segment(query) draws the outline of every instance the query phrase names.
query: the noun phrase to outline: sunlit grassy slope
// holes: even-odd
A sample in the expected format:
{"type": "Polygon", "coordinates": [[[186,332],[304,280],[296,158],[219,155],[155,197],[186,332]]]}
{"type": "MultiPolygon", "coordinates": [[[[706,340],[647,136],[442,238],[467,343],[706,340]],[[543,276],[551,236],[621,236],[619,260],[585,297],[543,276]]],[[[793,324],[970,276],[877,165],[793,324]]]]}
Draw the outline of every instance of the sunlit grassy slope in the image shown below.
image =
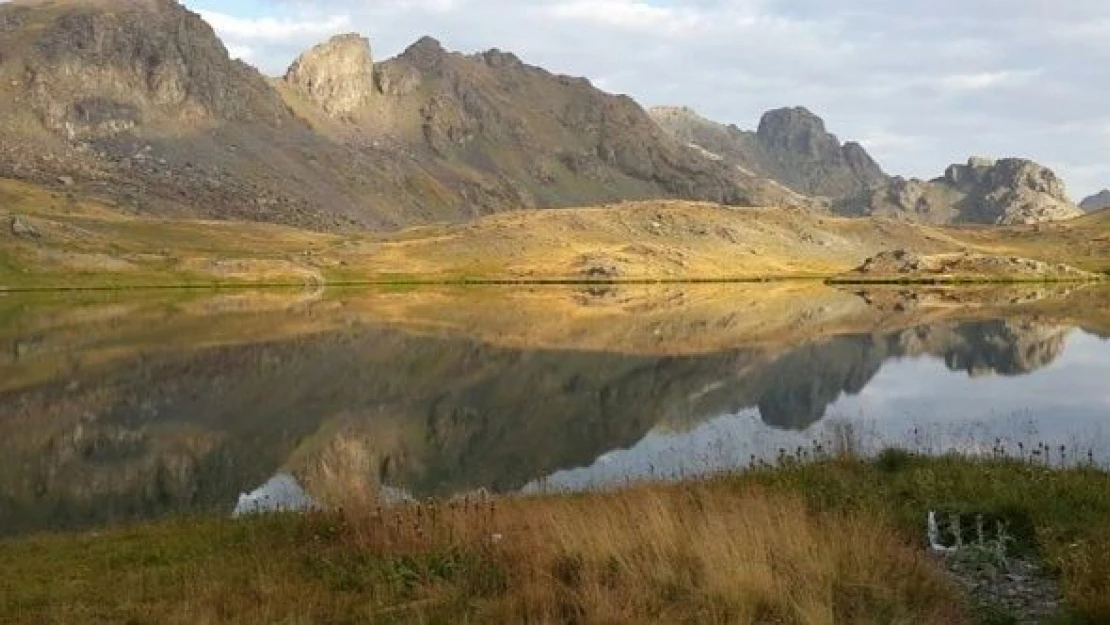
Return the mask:
{"type": "Polygon", "coordinates": [[[832,276],[850,270],[881,250],[910,249],[925,255],[971,251],[1071,263],[1088,270],[1110,271],[1110,216],[1097,214],[1067,223],[1015,228],[943,228],[893,221],[837,218],[799,209],[741,209],[691,202],[641,202],[589,208],[515,212],[488,216],[469,224],[427,226],[389,234],[326,234],[258,223],[153,219],[128,215],[104,203],[0,179],[0,287],[62,287],[260,283],[305,283],[497,280],[522,281],[718,280],[832,276]]]}

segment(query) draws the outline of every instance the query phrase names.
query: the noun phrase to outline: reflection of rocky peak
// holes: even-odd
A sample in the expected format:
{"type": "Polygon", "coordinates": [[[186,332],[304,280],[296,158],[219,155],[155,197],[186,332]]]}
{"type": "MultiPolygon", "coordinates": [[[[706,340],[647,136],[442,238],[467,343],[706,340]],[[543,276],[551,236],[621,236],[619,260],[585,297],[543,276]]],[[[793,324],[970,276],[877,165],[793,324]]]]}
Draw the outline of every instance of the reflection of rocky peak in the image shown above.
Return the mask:
{"type": "Polygon", "coordinates": [[[1062,354],[1070,331],[1066,328],[1029,322],[1003,322],[986,322],[973,330],[970,326],[961,326],[957,331],[964,340],[964,344],[951,347],[944,354],[946,364],[952,369],[965,370],[974,375],[986,375],[997,374],[1010,376],[1027,374],[1050,365],[1062,354]]]}
{"type": "Polygon", "coordinates": [[[763,421],[776,428],[802,430],[823,418],[828,407],[844,393],[858,394],[878,372],[889,354],[887,345],[868,336],[851,336],[834,339],[824,343],[805,346],[789,352],[769,365],[761,374],[762,382],[757,404],[763,421]]]}
{"type": "Polygon", "coordinates": [[[357,113],[369,105],[375,91],[374,68],[369,40],[357,34],[338,35],[301,55],[291,66],[285,76],[285,81],[302,92],[332,116],[343,116],[357,113]]]}
{"type": "Polygon", "coordinates": [[[880,168],[860,144],[851,142],[841,145],[836,136],[828,132],[822,119],[803,107],[775,109],[764,114],[756,132],[746,132],[705,119],[688,107],[658,107],[651,110],[652,116],[659,125],[681,141],[694,145],[736,166],[761,176],[766,176],[798,192],[831,197],[843,197],[883,183],[888,179],[880,168]]]}
{"type": "Polygon", "coordinates": [[[1063,352],[1070,329],[1063,327],[1032,322],[996,320],[955,325],[923,326],[903,331],[894,336],[897,352],[909,356],[931,355],[942,359],[950,369],[967,372],[975,377],[996,374],[1010,376],[1027,374],[1047,366],[1056,360],[1063,352]]]}
{"type": "Polygon", "coordinates": [[[896,179],[886,186],[844,201],[839,207],[840,212],[856,215],[872,215],[905,218],[936,223],[977,223],[1006,225],[1035,223],[1068,219],[1081,215],[1082,211],[1069,201],[1064,184],[1052,170],[1026,159],[1009,158],[997,161],[973,156],[967,163],[949,166],[943,177],[930,181],[896,179]]]}
{"type": "Polygon", "coordinates": [[[756,407],[770,426],[802,430],[820,419],[840,396],[861,392],[890,358],[931,354],[958,370],[1020,374],[1046,365],[1061,353],[1067,331],[1037,323],[987,321],[928,326],[886,334],[857,334],[813,341],[772,353],[765,348],[666,356],[593,351],[505,348],[464,339],[414,335],[367,326],[252,344],[156,354],[103,368],[80,368],[72,387],[58,381],[0,395],[0,534],[58,523],[70,526],[192,509],[229,511],[239,493],[253,489],[281,469],[292,470],[321,501],[387,486],[405,488],[415,496],[446,495],[483,487],[506,492],[559,470],[590,465],[608,451],[632,446],[660,423],[690,424],[756,407]]]}

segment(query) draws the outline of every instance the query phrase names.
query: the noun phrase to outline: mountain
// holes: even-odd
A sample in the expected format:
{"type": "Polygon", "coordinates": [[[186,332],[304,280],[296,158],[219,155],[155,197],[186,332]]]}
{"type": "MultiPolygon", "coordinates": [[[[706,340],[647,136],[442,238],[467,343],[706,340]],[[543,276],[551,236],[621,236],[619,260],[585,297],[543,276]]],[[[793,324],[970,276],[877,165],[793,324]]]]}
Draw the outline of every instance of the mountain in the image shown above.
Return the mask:
{"type": "Polygon", "coordinates": [[[803,204],[807,200],[719,162],[671,138],[630,98],[603,93],[586,80],[554,75],[497,50],[470,56],[446,52],[436,40],[422,39],[397,58],[375,65],[367,39],[354,35],[340,36],[305,53],[281,79],[268,79],[249,66],[232,59],[208,24],[173,0],[18,0],[0,5],[0,175],[101,197],[132,213],[276,222],[319,229],[392,228],[435,221],[457,221],[507,209],[555,207],[657,197],[701,199],[732,204],[803,204]]]}
{"type": "MultiPolygon", "coordinates": [[[[658,107],[651,110],[653,119],[676,138],[753,175],[768,177],[798,192],[831,198],[833,211],[850,216],[879,216],[941,224],[966,223],[1009,225],[1064,220],[1083,214],[1068,197],[1063,183],[1051,170],[1026,159],[991,160],[972,157],[966,165],[952,165],[941,178],[930,181],[887,176],[859,143],[849,142],[842,145],[835,135],[829,134],[822,119],[803,107],[776,109],[764,114],[755,133],[708,120],[686,107],[658,107]]],[[[1110,207],[1110,190],[1104,198],[1110,207]]]]}
{"type": "Polygon", "coordinates": [[[1110,189],[1105,189],[1100,192],[1083,200],[1078,206],[1086,211],[1091,212],[1110,208],[1110,189]]]}
{"type": "Polygon", "coordinates": [[[859,196],[839,202],[836,208],[837,212],[850,215],[891,217],[933,223],[968,223],[1010,225],[1066,220],[1082,215],[1083,211],[1069,199],[1063,182],[1050,169],[1025,159],[1011,158],[999,160],[971,157],[965,165],[950,165],[943,177],[928,181],[897,178],[884,187],[866,191],[859,196]]]}
{"type": "Polygon", "coordinates": [[[775,109],[764,114],[755,133],[705,119],[688,107],[655,107],[650,112],[654,120],[678,140],[698,147],[730,164],[759,176],[770,178],[800,193],[835,198],[856,194],[866,189],[884,184],[889,180],[881,168],[859,143],[850,142],[842,145],[836,136],[828,132],[822,119],[803,107],[775,109]]]}

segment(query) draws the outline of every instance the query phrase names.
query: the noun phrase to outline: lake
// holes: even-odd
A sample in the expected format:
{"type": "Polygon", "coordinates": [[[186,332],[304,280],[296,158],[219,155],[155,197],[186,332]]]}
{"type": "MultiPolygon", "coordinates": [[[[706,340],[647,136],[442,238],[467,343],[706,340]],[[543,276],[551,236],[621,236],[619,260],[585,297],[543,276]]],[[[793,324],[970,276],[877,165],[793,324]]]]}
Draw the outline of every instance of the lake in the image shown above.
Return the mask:
{"type": "Polygon", "coordinates": [[[231,514],[243,494],[265,487],[328,505],[369,498],[444,497],[480,491],[502,493],[605,487],[633,480],[686,477],[849,448],[866,454],[893,445],[927,453],[1004,453],[1064,464],[1110,461],[1110,291],[1098,286],[989,287],[921,290],[886,287],[831,287],[799,282],[770,284],[546,287],[423,287],[408,289],[285,291],[181,291],[63,294],[0,294],[0,535],[86,527],[179,514],[231,514]]]}

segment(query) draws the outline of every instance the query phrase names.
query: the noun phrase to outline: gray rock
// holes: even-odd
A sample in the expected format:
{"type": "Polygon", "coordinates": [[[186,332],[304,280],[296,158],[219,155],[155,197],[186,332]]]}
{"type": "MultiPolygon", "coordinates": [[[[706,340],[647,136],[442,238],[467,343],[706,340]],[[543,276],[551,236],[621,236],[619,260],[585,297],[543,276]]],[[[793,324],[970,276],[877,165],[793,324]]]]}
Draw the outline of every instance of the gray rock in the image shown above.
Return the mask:
{"type": "Polygon", "coordinates": [[[375,91],[374,64],[369,40],[357,34],[346,34],[334,37],[327,42],[316,46],[302,55],[294,62],[285,75],[285,81],[301,92],[331,115],[336,117],[349,116],[363,109],[371,103],[375,91]]]}
{"type": "Polygon", "coordinates": [[[944,176],[930,181],[895,179],[885,186],[839,202],[837,212],[859,216],[884,216],[936,223],[971,223],[1006,225],[1029,224],[1070,219],[1082,215],[1083,211],[1069,200],[1064,183],[1053,171],[1030,160],[1015,158],[996,160],[973,156],[966,164],[955,164],[946,169],[944,176]]]}
{"type": "Polygon", "coordinates": [[[703,118],[688,107],[656,107],[649,112],[660,126],[678,139],[756,175],[767,177],[800,193],[837,198],[859,193],[866,189],[886,183],[888,179],[879,166],[859,143],[849,142],[842,145],[835,135],[828,132],[822,119],[803,107],[775,109],[764,114],[756,132],[744,132],[734,126],[726,126],[703,118]]]}
{"type": "Polygon", "coordinates": [[[1110,208],[1110,189],[1105,189],[1098,193],[1083,200],[1079,205],[1084,211],[1092,212],[1105,209],[1110,208]]]}
{"type": "Polygon", "coordinates": [[[30,223],[18,216],[12,216],[10,222],[10,230],[14,236],[25,239],[37,239],[41,238],[41,233],[30,223]]]}

